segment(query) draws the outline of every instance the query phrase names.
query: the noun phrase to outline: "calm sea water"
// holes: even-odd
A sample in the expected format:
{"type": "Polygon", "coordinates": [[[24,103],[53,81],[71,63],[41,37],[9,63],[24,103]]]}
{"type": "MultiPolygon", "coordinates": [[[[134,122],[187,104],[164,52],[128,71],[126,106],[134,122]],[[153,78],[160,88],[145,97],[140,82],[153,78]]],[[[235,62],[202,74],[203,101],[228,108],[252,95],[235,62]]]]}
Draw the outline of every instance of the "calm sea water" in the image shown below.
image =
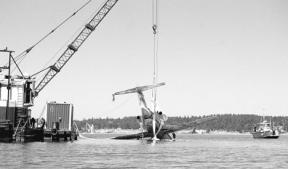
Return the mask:
{"type": "Polygon", "coordinates": [[[249,135],[200,135],[178,134],[176,141],[170,142],[161,142],[154,145],[146,142],[142,142],[138,140],[115,140],[109,139],[114,135],[104,135],[97,134],[89,136],[92,138],[81,139],[73,142],[62,142],[56,143],[50,142],[18,143],[8,144],[0,143],[0,168],[28,168],[26,169],[36,168],[124,168],[216,168],[288,168],[288,135],[281,135],[279,139],[269,140],[254,139],[249,135]]]}

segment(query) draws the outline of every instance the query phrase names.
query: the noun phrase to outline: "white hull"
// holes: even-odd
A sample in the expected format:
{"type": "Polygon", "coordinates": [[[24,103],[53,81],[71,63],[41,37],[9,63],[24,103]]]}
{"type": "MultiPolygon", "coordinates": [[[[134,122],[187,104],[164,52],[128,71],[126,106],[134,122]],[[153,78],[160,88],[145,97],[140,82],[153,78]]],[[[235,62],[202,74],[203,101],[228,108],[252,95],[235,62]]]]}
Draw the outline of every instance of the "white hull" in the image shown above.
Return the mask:
{"type": "Polygon", "coordinates": [[[253,138],[274,138],[275,139],[280,137],[278,136],[280,136],[278,132],[274,131],[259,132],[258,130],[258,132],[254,132],[250,133],[253,135],[253,138]]]}

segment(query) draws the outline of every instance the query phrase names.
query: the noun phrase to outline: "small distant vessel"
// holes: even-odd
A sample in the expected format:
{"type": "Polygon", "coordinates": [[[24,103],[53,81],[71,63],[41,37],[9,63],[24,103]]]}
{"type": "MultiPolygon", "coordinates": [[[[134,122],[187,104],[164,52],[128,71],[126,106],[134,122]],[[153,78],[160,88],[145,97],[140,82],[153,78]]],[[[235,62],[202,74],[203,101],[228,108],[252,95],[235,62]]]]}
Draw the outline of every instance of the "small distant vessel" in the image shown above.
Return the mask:
{"type": "Polygon", "coordinates": [[[266,120],[262,121],[263,122],[257,124],[257,126],[255,126],[253,131],[251,133],[253,136],[253,138],[260,138],[275,139],[279,138],[280,134],[281,133],[277,130],[279,129],[274,128],[271,124],[271,122],[268,122],[266,120]]]}

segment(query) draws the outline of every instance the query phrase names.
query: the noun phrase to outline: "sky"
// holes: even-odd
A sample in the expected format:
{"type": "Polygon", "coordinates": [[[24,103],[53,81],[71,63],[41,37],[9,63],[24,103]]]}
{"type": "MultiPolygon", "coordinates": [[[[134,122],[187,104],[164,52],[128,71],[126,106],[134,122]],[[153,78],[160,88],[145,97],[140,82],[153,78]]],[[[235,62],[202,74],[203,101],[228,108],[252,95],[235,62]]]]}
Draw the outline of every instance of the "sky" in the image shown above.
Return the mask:
{"type": "MultiPolygon", "coordinates": [[[[169,116],[184,116],[232,113],[238,114],[279,115],[288,115],[288,109],[288,1],[284,0],[173,0],[159,0],[159,44],[158,59],[159,81],[167,84],[158,88],[157,104],[159,109],[169,116]]],[[[74,119],[109,117],[114,118],[139,115],[140,111],[136,94],[120,95],[112,102],[112,93],[138,86],[153,84],[153,41],[152,20],[152,0],[119,0],[116,5],[61,71],[41,92],[35,100],[35,105],[32,109],[32,115],[38,117],[46,103],[52,101],[72,103],[75,109],[74,119]]],[[[35,43],[86,2],[88,0],[0,0],[0,49],[7,47],[15,51],[15,56],[35,43]]],[[[67,23],[32,50],[20,65],[22,71],[28,74],[33,74],[46,67],[53,64],[67,46],[96,12],[104,1],[100,0],[94,0],[67,23]]],[[[144,93],[149,106],[152,106],[151,90],[144,93]]],[[[5,55],[1,54],[0,63],[5,63],[5,55]]]]}

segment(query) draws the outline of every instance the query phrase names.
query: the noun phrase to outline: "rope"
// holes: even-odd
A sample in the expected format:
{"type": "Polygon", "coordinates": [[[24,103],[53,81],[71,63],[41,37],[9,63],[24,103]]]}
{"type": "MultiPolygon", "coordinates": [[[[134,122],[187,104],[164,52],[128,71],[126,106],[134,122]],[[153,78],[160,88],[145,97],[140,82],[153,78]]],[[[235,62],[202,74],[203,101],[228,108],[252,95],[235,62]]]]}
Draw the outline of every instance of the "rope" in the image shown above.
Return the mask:
{"type": "Polygon", "coordinates": [[[158,0],[152,0],[152,10],[153,8],[152,13],[152,23],[153,27],[155,24],[157,27],[158,21],[158,3],[159,5],[158,0]]]}
{"type": "MultiPolygon", "coordinates": [[[[90,0],[88,1],[77,10],[74,13],[64,20],[53,29],[47,34],[38,41],[33,45],[29,48],[25,50],[15,57],[15,60],[18,61],[18,65],[22,62],[28,53],[36,46],[44,40],[50,35],[55,32],[55,31],[69,20],[74,16],[81,10],[91,2],[93,0],[90,0]]],[[[12,72],[15,70],[14,68],[12,72]]]]}
{"type": "Polygon", "coordinates": [[[16,67],[21,74],[23,78],[24,76],[19,66],[13,57],[12,55],[11,57],[13,61],[16,66],[14,69],[16,69],[16,67]]]}
{"type": "MultiPolygon", "coordinates": [[[[158,81],[158,0],[152,0],[152,9],[153,7],[152,14],[152,21],[153,39],[153,74],[153,85],[155,85],[158,81]]],[[[156,111],[156,107],[157,107],[156,103],[157,97],[157,88],[155,88],[152,90],[152,94],[154,105],[154,112],[156,111]]]]}
{"type": "Polygon", "coordinates": [[[38,119],[42,118],[46,109],[47,105],[47,102],[42,109],[42,110],[38,118],[38,119]]]}

